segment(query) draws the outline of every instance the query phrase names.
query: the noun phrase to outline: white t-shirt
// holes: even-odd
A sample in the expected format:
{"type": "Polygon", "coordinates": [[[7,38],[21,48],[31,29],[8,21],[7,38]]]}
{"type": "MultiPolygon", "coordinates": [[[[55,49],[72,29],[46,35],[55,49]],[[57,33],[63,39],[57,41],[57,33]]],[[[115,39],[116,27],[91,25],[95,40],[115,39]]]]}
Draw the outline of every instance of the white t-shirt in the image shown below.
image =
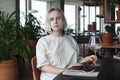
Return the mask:
{"type": "MultiPolygon", "coordinates": [[[[39,67],[50,64],[57,67],[62,68],[67,68],[69,65],[77,62],[77,58],[79,54],[79,48],[77,43],[73,38],[73,37],[66,35],[65,35],[62,37],[55,37],[51,35],[46,35],[48,36],[45,36],[39,39],[36,46],[36,50],[37,64],[37,68],[41,68],[39,67]]],[[[53,74],[42,72],[41,73],[40,79],[43,80],[53,80],[53,78],[58,74],[53,74]]]]}

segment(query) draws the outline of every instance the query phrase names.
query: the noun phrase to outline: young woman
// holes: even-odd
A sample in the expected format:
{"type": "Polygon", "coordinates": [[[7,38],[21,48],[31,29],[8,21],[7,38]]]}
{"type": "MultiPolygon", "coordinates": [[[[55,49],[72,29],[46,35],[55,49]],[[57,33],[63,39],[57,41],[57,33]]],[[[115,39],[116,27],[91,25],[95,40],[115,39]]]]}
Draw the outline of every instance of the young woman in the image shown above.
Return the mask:
{"type": "Polygon", "coordinates": [[[52,8],[48,11],[48,15],[46,21],[46,30],[47,30],[52,34],[43,37],[39,39],[37,44],[36,47],[37,66],[41,72],[40,79],[43,80],[53,80],[56,75],[63,71],[67,68],[69,68],[73,66],[81,66],[83,65],[79,63],[81,63],[89,61],[93,62],[93,63],[97,61],[97,57],[94,55],[89,56],[82,59],[78,60],[79,54],[79,47],[76,41],[70,36],[64,34],[64,30],[67,26],[67,23],[64,15],[62,11],[58,8],[52,8]]]}

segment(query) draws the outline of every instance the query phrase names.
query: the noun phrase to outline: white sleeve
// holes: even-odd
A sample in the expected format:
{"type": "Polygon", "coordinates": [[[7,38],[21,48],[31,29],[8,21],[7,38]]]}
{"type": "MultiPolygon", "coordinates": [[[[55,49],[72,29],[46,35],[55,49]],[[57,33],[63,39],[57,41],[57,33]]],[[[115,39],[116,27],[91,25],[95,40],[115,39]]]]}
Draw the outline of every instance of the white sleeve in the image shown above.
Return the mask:
{"type": "Polygon", "coordinates": [[[75,41],[76,46],[76,50],[79,57],[80,53],[80,52],[78,43],[75,41]]]}
{"type": "Polygon", "coordinates": [[[84,58],[81,56],[80,55],[80,50],[79,45],[75,39],[73,37],[72,40],[73,41],[76,48],[77,54],[77,59],[80,60],[84,58]]]}
{"type": "Polygon", "coordinates": [[[43,39],[39,39],[36,46],[36,52],[37,64],[37,68],[41,68],[39,67],[49,64],[49,61],[47,57],[46,58],[46,53],[47,45],[43,39]]]}
{"type": "Polygon", "coordinates": [[[80,55],[79,45],[78,44],[76,40],[72,37],[72,40],[75,46],[78,56],[80,55]]]}

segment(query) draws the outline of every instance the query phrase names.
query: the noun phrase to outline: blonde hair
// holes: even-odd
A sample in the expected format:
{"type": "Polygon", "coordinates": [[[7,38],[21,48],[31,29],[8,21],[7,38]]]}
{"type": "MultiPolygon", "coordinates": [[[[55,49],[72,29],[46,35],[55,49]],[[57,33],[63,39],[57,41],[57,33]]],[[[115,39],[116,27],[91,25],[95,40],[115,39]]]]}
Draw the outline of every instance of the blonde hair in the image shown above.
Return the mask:
{"type": "MultiPolygon", "coordinates": [[[[50,18],[49,14],[54,11],[58,11],[62,16],[62,18],[64,29],[67,27],[67,22],[65,17],[63,11],[58,8],[51,8],[48,12],[46,16],[45,28],[47,31],[51,33],[52,32],[50,24],[50,18]]],[[[63,29],[63,31],[64,31],[64,30],[63,29]]]]}

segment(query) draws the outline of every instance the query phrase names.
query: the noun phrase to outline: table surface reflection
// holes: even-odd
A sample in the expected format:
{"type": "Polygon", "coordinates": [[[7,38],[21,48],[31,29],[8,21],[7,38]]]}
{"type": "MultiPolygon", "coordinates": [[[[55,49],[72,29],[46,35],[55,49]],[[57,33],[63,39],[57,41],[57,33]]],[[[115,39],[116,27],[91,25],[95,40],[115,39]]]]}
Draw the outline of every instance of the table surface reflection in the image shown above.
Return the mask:
{"type": "Polygon", "coordinates": [[[57,76],[56,76],[54,80],[120,80],[120,60],[112,58],[101,58],[103,59],[99,59],[98,62],[99,63],[102,65],[98,68],[99,73],[98,77],[94,78],[87,77],[75,76],[70,76],[62,75],[62,73],[61,73],[57,76]]]}

